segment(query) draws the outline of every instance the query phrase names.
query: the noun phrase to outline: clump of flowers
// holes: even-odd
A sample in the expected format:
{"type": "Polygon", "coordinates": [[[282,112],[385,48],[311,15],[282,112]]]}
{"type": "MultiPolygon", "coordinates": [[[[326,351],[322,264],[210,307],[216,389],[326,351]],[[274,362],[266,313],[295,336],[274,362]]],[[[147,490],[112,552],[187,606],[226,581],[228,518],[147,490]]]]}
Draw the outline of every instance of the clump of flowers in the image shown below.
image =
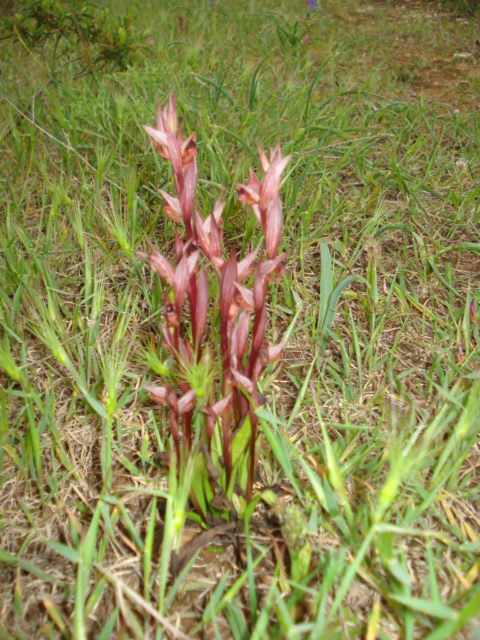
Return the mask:
{"type": "Polygon", "coordinates": [[[258,382],[267,365],[282,356],[282,344],[272,345],[266,340],[268,287],[270,282],[284,273],[286,254],[278,254],[282,229],[282,205],[279,194],[281,176],[291,156],[283,157],[279,147],[271,150],[269,158],[259,146],[259,159],[264,173],[262,182],[251,169],[247,184],[237,186],[239,200],[251,208],[263,231],[266,248],[254,250],[241,259],[234,250],[227,256],[223,243],[222,216],[225,203],[218,199],[209,215],[204,218],[195,200],[197,181],[197,150],[194,133],[184,139],[179,125],[174,98],[171,94],[165,109],[158,107],[156,127],[144,126],[156,150],[172,167],[176,195],[162,191],[164,213],[175,223],[175,266],[154,247],[145,257],[164,283],[164,314],[162,324],[162,344],[168,359],[162,368],[165,375],[162,385],[149,385],[147,389],[155,401],[168,407],[169,423],[177,462],[180,466],[194,455],[196,468],[192,489],[197,508],[204,517],[212,505],[231,504],[231,500],[240,496],[243,506],[252,499],[257,455],[258,419],[255,410],[260,404],[258,382]]]}

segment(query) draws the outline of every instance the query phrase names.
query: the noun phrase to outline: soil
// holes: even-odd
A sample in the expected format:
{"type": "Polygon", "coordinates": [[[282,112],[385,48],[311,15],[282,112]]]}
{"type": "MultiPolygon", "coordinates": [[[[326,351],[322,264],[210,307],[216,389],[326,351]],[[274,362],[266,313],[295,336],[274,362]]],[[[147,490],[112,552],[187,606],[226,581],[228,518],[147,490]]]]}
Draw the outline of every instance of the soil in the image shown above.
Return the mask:
{"type": "Polygon", "coordinates": [[[376,64],[385,72],[393,74],[399,84],[398,91],[412,98],[420,97],[445,103],[461,110],[468,110],[480,103],[480,28],[477,20],[470,14],[457,15],[436,2],[405,0],[401,2],[379,1],[363,5],[341,16],[360,38],[377,43],[364,62],[369,65],[376,64]]]}

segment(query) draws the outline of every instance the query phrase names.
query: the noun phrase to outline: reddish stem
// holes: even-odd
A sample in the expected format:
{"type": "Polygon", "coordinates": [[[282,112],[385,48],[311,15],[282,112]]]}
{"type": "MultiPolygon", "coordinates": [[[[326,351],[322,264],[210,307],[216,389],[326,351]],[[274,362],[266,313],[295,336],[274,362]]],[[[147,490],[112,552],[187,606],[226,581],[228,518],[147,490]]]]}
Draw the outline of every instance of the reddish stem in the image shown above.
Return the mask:
{"type": "Polygon", "coordinates": [[[255,383],[252,395],[253,407],[251,404],[249,409],[251,424],[250,457],[250,462],[246,496],[247,500],[247,503],[251,501],[253,494],[253,488],[255,479],[256,461],[255,459],[256,455],[255,447],[256,443],[256,438],[258,423],[258,418],[255,412],[256,407],[259,405],[259,397],[256,385],[255,383]]]}
{"type": "Polygon", "coordinates": [[[226,475],[226,487],[228,487],[230,481],[232,470],[232,462],[231,439],[231,412],[227,412],[223,417],[222,422],[223,448],[223,453],[226,475]]]}

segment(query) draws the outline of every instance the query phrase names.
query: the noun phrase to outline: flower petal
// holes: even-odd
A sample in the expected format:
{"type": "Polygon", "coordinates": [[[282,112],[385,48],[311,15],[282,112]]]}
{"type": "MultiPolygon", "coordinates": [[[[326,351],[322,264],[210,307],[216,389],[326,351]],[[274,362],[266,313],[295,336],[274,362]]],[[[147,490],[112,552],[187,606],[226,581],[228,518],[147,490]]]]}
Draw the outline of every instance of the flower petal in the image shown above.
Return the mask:
{"type": "Polygon", "coordinates": [[[175,304],[177,312],[179,313],[183,303],[189,280],[189,270],[187,257],[184,253],[176,269],[172,285],[173,285],[175,304]]]}
{"type": "Polygon", "coordinates": [[[197,147],[195,141],[196,133],[192,133],[181,145],[181,153],[183,161],[184,166],[187,166],[195,160],[197,151],[197,147]]]}
{"type": "Polygon", "coordinates": [[[254,303],[253,292],[249,289],[241,285],[237,282],[233,282],[238,294],[236,297],[237,302],[246,310],[253,313],[254,309],[254,303]]]}
{"type": "Polygon", "coordinates": [[[159,113],[159,117],[163,128],[165,131],[166,145],[163,145],[168,149],[169,159],[175,174],[180,175],[182,171],[182,166],[183,166],[180,146],[174,134],[167,124],[166,116],[162,113],[159,113]]]}
{"type": "Polygon", "coordinates": [[[281,276],[285,272],[287,255],[284,253],[271,260],[267,260],[263,262],[260,267],[260,271],[262,276],[267,277],[274,273],[278,276],[281,276]]]}
{"type": "Polygon", "coordinates": [[[227,412],[230,408],[232,396],[232,393],[229,393],[228,395],[210,407],[212,414],[218,419],[227,412]]]}
{"type": "Polygon", "coordinates": [[[254,189],[247,185],[237,184],[236,187],[239,201],[245,204],[257,204],[259,201],[259,193],[254,190],[254,189]]]}
{"type": "Polygon", "coordinates": [[[163,147],[167,147],[167,139],[166,134],[159,130],[151,127],[147,125],[143,125],[144,130],[149,134],[152,140],[163,147]]]}
{"type": "Polygon", "coordinates": [[[277,360],[282,357],[284,348],[284,343],[280,343],[276,345],[268,345],[266,352],[264,356],[266,362],[271,363],[277,360]]]}
{"type": "Polygon", "coordinates": [[[150,265],[157,273],[161,278],[169,284],[173,284],[174,276],[174,271],[172,267],[166,258],[155,249],[152,246],[152,252],[148,259],[150,265]]]}
{"type": "Polygon", "coordinates": [[[199,250],[195,249],[188,252],[188,248],[186,244],[185,247],[187,253],[187,257],[188,269],[190,276],[196,273],[198,261],[199,261],[199,250]]]}
{"type": "Polygon", "coordinates": [[[178,414],[181,415],[187,413],[193,409],[195,405],[196,389],[191,389],[181,397],[178,401],[178,414]]]}
{"type": "Polygon", "coordinates": [[[238,279],[240,282],[247,278],[253,271],[253,263],[256,258],[258,253],[258,248],[252,252],[248,254],[245,258],[238,263],[238,279]]]}
{"type": "Polygon", "coordinates": [[[267,283],[261,272],[261,268],[264,262],[260,262],[257,268],[254,280],[253,293],[254,306],[254,310],[256,315],[260,314],[260,313],[265,306],[265,301],[267,289],[267,283]]]}
{"type": "Polygon", "coordinates": [[[222,249],[219,231],[217,225],[216,221],[213,215],[210,218],[210,258],[218,258],[222,257],[222,249]]]}
{"type": "Polygon", "coordinates": [[[265,236],[267,252],[267,257],[270,261],[275,257],[280,243],[283,222],[282,219],[282,206],[280,198],[277,193],[267,208],[266,219],[266,231],[265,236]]]}
{"type": "Polygon", "coordinates": [[[171,196],[166,192],[162,190],[159,190],[160,194],[162,195],[163,199],[162,205],[166,215],[175,222],[182,223],[183,221],[181,214],[181,210],[180,203],[178,199],[171,196]]]}
{"type": "Polygon", "coordinates": [[[174,247],[177,264],[179,262],[184,251],[184,245],[183,241],[178,233],[177,229],[175,227],[175,232],[174,247]]]}
{"type": "Polygon", "coordinates": [[[216,201],[213,208],[212,215],[219,229],[222,227],[223,221],[222,215],[226,203],[222,201],[219,197],[216,201]]]}
{"type": "Polygon", "coordinates": [[[197,207],[195,207],[194,214],[194,227],[196,232],[197,240],[206,256],[210,259],[210,239],[205,230],[205,223],[202,219],[200,215],[199,211],[197,207]]]}
{"type": "Polygon", "coordinates": [[[146,385],[145,389],[151,396],[153,400],[162,405],[167,404],[168,400],[168,396],[170,392],[169,388],[163,385],[162,386],[152,385],[146,385]]]}
{"type": "Polygon", "coordinates": [[[266,208],[277,194],[280,186],[282,174],[284,170],[291,158],[290,155],[282,159],[281,154],[279,151],[273,158],[262,183],[260,188],[259,201],[260,208],[266,208]]]}
{"type": "Polygon", "coordinates": [[[235,386],[243,388],[249,393],[252,394],[254,390],[254,383],[246,376],[242,374],[238,371],[234,369],[230,369],[234,380],[235,386]]]}
{"type": "Polygon", "coordinates": [[[264,172],[267,172],[268,168],[269,168],[270,164],[264,151],[262,147],[261,147],[259,143],[257,146],[258,152],[259,157],[262,168],[264,172]]]}
{"type": "Polygon", "coordinates": [[[189,232],[193,210],[195,194],[197,183],[197,167],[196,162],[191,162],[183,169],[183,188],[180,194],[180,199],[182,210],[182,214],[187,230],[187,238],[189,232]]]}
{"type": "Polygon", "coordinates": [[[243,310],[240,314],[237,324],[234,331],[236,332],[236,354],[237,360],[241,363],[244,356],[246,352],[248,344],[248,332],[250,321],[250,315],[247,311],[243,310]]]}
{"type": "Polygon", "coordinates": [[[175,100],[175,96],[172,92],[169,96],[169,99],[164,112],[166,123],[171,132],[175,134],[177,133],[178,126],[178,122],[176,110],[175,100]]]}
{"type": "Polygon", "coordinates": [[[220,278],[220,315],[222,323],[226,323],[228,319],[230,307],[231,306],[235,291],[234,284],[237,280],[237,264],[235,252],[234,251],[222,270],[220,278]]]}

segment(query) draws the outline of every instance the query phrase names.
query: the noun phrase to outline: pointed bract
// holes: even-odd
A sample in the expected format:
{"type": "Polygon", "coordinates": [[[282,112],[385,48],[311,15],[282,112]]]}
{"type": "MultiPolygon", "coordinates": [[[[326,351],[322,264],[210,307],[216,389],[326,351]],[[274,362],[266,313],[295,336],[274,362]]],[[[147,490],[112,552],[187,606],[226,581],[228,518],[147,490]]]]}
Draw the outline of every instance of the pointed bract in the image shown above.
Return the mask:
{"type": "Polygon", "coordinates": [[[170,392],[169,388],[165,386],[147,385],[145,389],[157,403],[164,405],[168,403],[168,397],[170,392]]]}
{"type": "Polygon", "coordinates": [[[190,277],[194,274],[196,273],[198,263],[199,259],[199,252],[196,248],[192,251],[188,252],[188,248],[186,248],[187,254],[187,259],[189,275],[190,277]]]}
{"type": "Polygon", "coordinates": [[[235,291],[234,284],[237,280],[237,263],[234,251],[222,270],[220,286],[221,287],[220,296],[220,315],[222,322],[226,322],[228,320],[230,307],[235,291]]]}
{"type": "Polygon", "coordinates": [[[192,162],[184,168],[183,175],[183,188],[180,201],[181,203],[183,219],[186,227],[190,228],[191,221],[194,205],[194,201],[197,182],[197,167],[196,162],[192,162]]]}
{"type": "Polygon", "coordinates": [[[210,220],[210,256],[212,260],[215,259],[222,258],[222,249],[220,236],[215,218],[213,216],[209,216],[210,220]]]}
{"type": "Polygon", "coordinates": [[[276,345],[269,345],[266,350],[265,359],[266,363],[272,363],[282,357],[284,348],[284,343],[280,343],[276,345]]]}
{"type": "Polygon", "coordinates": [[[265,306],[265,302],[267,287],[266,279],[263,276],[261,272],[261,267],[263,263],[262,260],[257,267],[257,269],[254,280],[253,293],[254,310],[255,314],[259,314],[265,306]]]}
{"type": "Polygon", "coordinates": [[[235,328],[236,334],[236,355],[237,361],[241,364],[242,360],[246,353],[248,345],[248,333],[250,321],[250,314],[244,310],[240,313],[237,324],[235,328]]]}
{"type": "Polygon", "coordinates": [[[284,253],[271,260],[267,260],[263,262],[260,267],[260,272],[263,277],[269,277],[273,273],[278,276],[283,275],[285,271],[287,255],[284,253]]]}
{"type": "Polygon", "coordinates": [[[175,234],[174,245],[175,255],[177,263],[179,262],[183,254],[184,250],[184,244],[178,233],[177,229],[175,227],[175,234]]]}
{"type": "Polygon", "coordinates": [[[232,368],[231,372],[234,382],[235,386],[243,388],[250,394],[252,394],[254,390],[254,383],[246,376],[242,374],[238,371],[232,368]]]}
{"type": "Polygon", "coordinates": [[[193,409],[195,405],[196,389],[191,389],[181,397],[178,401],[178,414],[183,415],[187,413],[193,409]]]}
{"type": "Polygon", "coordinates": [[[267,208],[271,201],[278,193],[281,181],[282,174],[291,157],[290,155],[282,158],[280,150],[277,151],[271,162],[260,188],[259,203],[260,208],[267,208]]]}
{"type": "Polygon", "coordinates": [[[275,258],[280,243],[282,228],[282,205],[278,193],[270,203],[267,210],[266,219],[266,228],[265,237],[267,252],[267,257],[270,261],[275,258]]]}
{"type": "Polygon", "coordinates": [[[254,309],[254,303],[253,294],[251,290],[241,285],[237,281],[234,284],[237,292],[236,299],[238,303],[244,309],[248,311],[253,313],[254,309]]]}
{"type": "Polygon", "coordinates": [[[157,129],[155,129],[147,125],[143,125],[144,130],[148,133],[154,142],[163,147],[167,146],[167,138],[165,133],[157,129]]]}
{"type": "Polygon", "coordinates": [[[179,223],[183,222],[182,214],[179,200],[171,196],[166,192],[160,189],[159,192],[163,198],[162,206],[167,216],[175,222],[179,223]]]}
{"type": "Polygon", "coordinates": [[[195,161],[197,152],[197,148],[195,140],[196,135],[197,134],[193,133],[182,143],[181,148],[181,153],[184,165],[187,166],[191,163],[195,161]]]}
{"type": "Polygon", "coordinates": [[[197,282],[197,294],[195,314],[196,330],[195,342],[197,346],[200,346],[205,330],[207,319],[209,297],[208,280],[205,270],[202,268],[200,271],[197,282]]]}
{"type": "Polygon", "coordinates": [[[173,134],[177,134],[178,124],[175,102],[175,95],[171,93],[169,96],[169,98],[164,114],[167,126],[173,134]]]}
{"type": "Polygon", "coordinates": [[[226,203],[222,201],[219,197],[216,201],[213,208],[212,215],[216,222],[219,232],[223,224],[223,220],[222,216],[224,208],[226,203]]]}
{"type": "Polygon", "coordinates": [[[178,337],[178,354],[175,354],[177,358],[183,366],[183,364],[188,365],[192,363],[193,359],[192,349],[189,342],[185,343],[181,337],[178,337]]]}
{"type": "Polygon", "coordinates": [[[249,276],[253,271],[253,264],[258,254],[258,248],[250,253],[242,260],[238,264],[238,279],[240,283],[249,276]]]}
{"type": "Polygon", "coordinates": [[[196,207],[193,215],[194,217],[194,226],[196,234],[197,241],[205,254],[210,259],[210,239],[208,235],[205,230],[205,225],[200,215],[198,208],[196,207]]]}
{"type": "Polygon", "coordinates": [[[182,172],[183,165],[182,158],[181,149],[177,139],[170,129],[167,127],[166,133],[167,145],[169,155],[169,159],[173,170],[175,174],[180,175],[182,172]]]}
{"type": "Polygon", "coordinates": [[[258,153],[260,161],[262,168],[265,174],[266,173],[270,165],[270,163],[263,149],[260,145],[261,144],[257,144],[258,153]]]}
{"type": "Polygon", "coordinates": [[[188,264],[188,259],[184,253],[177,267],[173,281],[175,305],[177,312],[179,313],[184,300],[190,276],[188,264]]]}
{"type": "Polygon", "coordinates": [[[173,284],[174,276],[174,271],[172,267],[166,258],[155,249],[152,246],[152,252],[148,259],[150,265],[164,281],[171,285],[173,284]]]}
{"type": "Polygon", "coordinates": [[[204,408],[204,412],[210,414],[214,419],[218,419],[223,416],[226,412],[230,410],[231,401],[232,399],[232,393],[229,394],[213,405],[204,408]]]}
{"type": "Polygon", "coordinates": [[[242,185],[237,185],[238,200],[244,204],[257,204],[259,201],[259,195],[257,192],[247,185],[242,185]]]}

